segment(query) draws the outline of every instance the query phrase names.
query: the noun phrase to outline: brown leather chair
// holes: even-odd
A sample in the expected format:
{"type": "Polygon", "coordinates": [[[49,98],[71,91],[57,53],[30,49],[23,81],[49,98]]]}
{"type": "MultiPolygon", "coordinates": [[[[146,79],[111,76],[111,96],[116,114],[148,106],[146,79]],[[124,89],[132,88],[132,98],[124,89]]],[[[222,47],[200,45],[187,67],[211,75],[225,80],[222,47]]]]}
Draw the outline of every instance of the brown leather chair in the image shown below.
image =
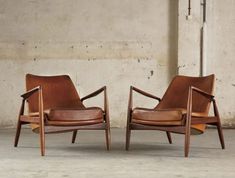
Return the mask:
{"type": "Polygon", "coordinates": [[[204,132],[206,124],[213,125],[217,127],[222,148],[223,150],[225,147],[219,114],[214,97],[212,94],[213,92],[215,76],[210,74],[209,76],[203,77],[176,76],[172,81],[165,93],[162,99],[132,86],[130,88],[126,133],[126,150],[129,150],[131,130],[157,130],[166,131],[169,143],[172,143],[170,132],[175,133],[185,134],[185,157],[188,157],[190,140],[190,134],[200,134],[204,132]],[[133,108],[132,95],[133,91],[134,91],[147,97],[158,100],[159,104],[155,108],[151,109],[143,108],[133,108]],[[214,116],[209,116],[209,110],[211,101],[213,104],[214,112],[214,116]]]}
{"type": "Polygon", "coordinates": [[[105,86],[94,92],[80,99],[80,98],[69,76],[65,75],[57,76],[39,76],[28,74],[26,76],[26,86],[27,92],[20,96],[23,98],[18,120],[17,129],[16,133],[14,146],[17,147],[21,129],[21,126],[25,124],[31,124],[33,131],[39,133],[40,137],[41,155],[44,156],[45,154],[45,134],[50,133],[73,132],[72,143],[74,143],[77,135],[77,130],[105,130],[106,138],[106,146],[108,151],[110,148],[110,131],[109,112],[106,88],[105,86]],[[104,92],[104,108],[94,107],[85,107],[83,101],[87,99],[96,96],[102,92],[104,92]],[[29,112],[26,116],[24,113],[25,101],[28,101],[28,108],[29,112]]]}

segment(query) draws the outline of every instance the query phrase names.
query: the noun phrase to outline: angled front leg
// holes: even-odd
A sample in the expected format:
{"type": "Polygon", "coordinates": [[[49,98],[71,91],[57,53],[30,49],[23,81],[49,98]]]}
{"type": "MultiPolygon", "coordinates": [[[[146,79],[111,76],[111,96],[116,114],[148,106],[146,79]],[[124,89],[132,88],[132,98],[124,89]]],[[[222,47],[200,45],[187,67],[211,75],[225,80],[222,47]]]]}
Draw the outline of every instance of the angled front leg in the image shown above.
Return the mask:
{"type": "Polygon", "coordinates": [[[106,140],[106,146],[107,150],[110,150],[111,148],[111,136],[110,125],[109,110],[108,98],[107,93],[107,89],[105,85],[104,90],[104,106],[105,118],[106,126],[105,130],[106,140]]]}
{"type": "Polygon", "coordinates": [[[39,91],[39,96],[38,94],[39,98],[39,128],[40,142],[41,152],[41,156],[44,156],[45,154],[45,134],[44,119],[43,104],[42,88],[40,86],[39,91]]]}
{"type": "Polygon", "coordinates": [[[191,128],[191,121],[192,105],[192,89],[190,86],[188,95],[187,108],[187,115],[186,119],[185,134],[185,148],[184,146],[185,157],[188,157],[189,151],[190,142],[191,128]]]}
{"type": "Polygon", "coordinates": [[[133,104],[133,100],[132,96],[133,98],[132,85],[130,88],[129,98],[128,105],[127,114],[127,118],[126,133],[126,144],[125,148],[128,152],[130,144],[131,130],[130,126],[131,120],[131,115],[133,104]]]}

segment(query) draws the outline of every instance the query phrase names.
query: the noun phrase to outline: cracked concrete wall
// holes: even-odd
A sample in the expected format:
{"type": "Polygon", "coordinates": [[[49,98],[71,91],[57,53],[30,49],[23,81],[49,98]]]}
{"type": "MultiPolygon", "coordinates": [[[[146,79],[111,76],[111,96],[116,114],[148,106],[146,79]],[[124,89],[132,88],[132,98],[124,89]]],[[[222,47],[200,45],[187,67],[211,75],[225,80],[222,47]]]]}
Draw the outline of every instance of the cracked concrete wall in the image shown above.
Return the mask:
{"type": "Polygon", "coordinates": [[[220,106],[220,113],[222,117],[223,125],[229,127],[235,127],[235,69],[234,71],[235,63],[235,0],[226,0],[222,1],[218,0],[208,0],[208,14],[207,18],[208,30],[208,56],[207,54],[208,62],[208,73],[216,73],[216,92],[219,108],[220,106]]]}
{"type": "MultiPolygon", "coordinates": [[[[207,74],[215,73],[216,77],[215,94],[218,104],[223,125],[227,127],[235,127],[235,70],[234,72],[235,60],[234,58],[235,54],[235,0],[229,0],[222,1],[218,0],[207,0],[207,10],[206,17],[207,29],[206,50],[207,48],[206,56],[207,60],[206,65],[207,74]]],[[[202,24],[202,11],[201,2],[198,0],[191,0],[191,11],[192,13],[190,18],[186,17],[188,13],[188,0],[179,0],[179,14],[178,57],[178,74],[187,75],[200,76],[200,31],[202,24]]]]}
{"type": "MultiPolygon", "coordinates": [[[[191,19],[186,20],[188,0],[161,0],[101,0],[59,0],[55,1],[47,0],[42,1],[32,0],[0,0],[0,89],[1,93],[0,108],[0,127],[15,127],[20,101],[19,95],[25,90],[24,78],[26,73],[32,73],[42,75],[69,74],[82,96],[102,86],[107,85],[110,105],[111,125],[115,127],[124,127],[126,122],[126,114],[129,86],[134,85],[159,96],[163,94],[171,79],[177,72],[181,74],[198,76],[200,72],[200,39],[201,13],[200,0],[192,0],[191,19]]],[[[207,50],[207,73],[215,73],[217,78],[215,94],[219,104],[223,126],[235,127],[235,100],[234,96],[235,84],[234,66],[235,46],[235,2],[231,0],[207,0],[207,50]]],[[[136,95],[135,103],[141,106],[152,106],[157,104],[153,101],[136,95]]],[[[96,99],[89,101],[87,105],[94,103],[101,106],[102,102],[101,96],[96,99]]]]}
{"type": "MultiPolygon", "coordinates": [[[[163,93],[172,77],[176,74],[177,60],[177,14],[178,10],[177,1],[168,0],[164,1],[160,0],[101,0],[72,0],[68,1],[64,0],[58,0],[54,1],[48,0],[41,1],[35,0],[0,0],[0,88],[1,92],[0,109],[0,127],[11,127],[15,126],[20,103],[20,94],[25,91],[25,87],[24,78],[26,73],[30,73],[42,75],[69,74],[76,86],[81,96],[85,95],[104,85],[107,85],[109,98],[111,121],[111,125],[115,127],[124,127],[126,123],[126,115],[129,86],[134,85],[157,95],[162,96],[163,93]]],[[[153,106],[156,102],[136,95],[136,103],[140,105],[153,106]]],[[[94,102],[95,104],[102,105],[102,101],[101,96],[96,99],[90,101],[86,104],[90,106],[94,102]]]]}

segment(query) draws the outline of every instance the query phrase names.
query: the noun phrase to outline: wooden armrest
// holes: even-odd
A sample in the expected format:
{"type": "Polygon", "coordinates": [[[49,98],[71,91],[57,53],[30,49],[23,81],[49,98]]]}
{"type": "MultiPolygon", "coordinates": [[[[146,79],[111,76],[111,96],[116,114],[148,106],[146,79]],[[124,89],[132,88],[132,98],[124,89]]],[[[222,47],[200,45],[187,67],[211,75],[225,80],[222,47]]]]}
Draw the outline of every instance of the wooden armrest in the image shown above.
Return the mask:
{"type": "Polygon", "coordinates": [[[202,95],[207,98],[211,99],[211,101],[214,97],[214,95],[212,95],[196,87],[192,86],[191,85],[191,89],[196,92],[202,95]]]}
{"type": "Polygon", "coordinates": [[[133,105],[133,100],[132,102],[133,98],[132,100],[133,97],[133,93],[132,95],[133,91],[134,91],[147,97],[158,100],[160,103],[161,99],[159,97],[155,96],[144,91],[132,86],[130,86],[129,100],[128,105],[128,117],[130,120],[130,115],[133,105]]]}
{"type": "Polygon", "coordinates": [[[102,92],[106,90],[106,86],[103,87],[93,92],[82,98],[81,99],[82,102],[87,99],[92,97],[96,96],[102,92]]]}
{"type": "Polygon", "coordinates": [[[38,86],[34,88],[21,95],[22,98],[25,99],[29,98],[30,96],[42,88],[39,86],[38,86]]]}
{"type": "Polygon", "coordinates": [[[190,120],[189,123],[190,126],[191,122],[191,117],[193,114],[192,108],[193,104],[192,99],[193,101],[193,91],[194,91],[211,100],[212,101],[214,101],[214,95],[212,95],[196,87],[192,86],[190,86],[189,89],[189,91],[187,105],[187,109],[186,113],[187,117],[187,121],[190,120]]]}
{"type": "Polygon", "coordinates": [[[155,99],[159,101],[160,101],[162,100],[158,97],[146,92],[135,87],[131,86],[131,89],[137,92],[138,93],[139,93],[147,97],[155,99]]]}

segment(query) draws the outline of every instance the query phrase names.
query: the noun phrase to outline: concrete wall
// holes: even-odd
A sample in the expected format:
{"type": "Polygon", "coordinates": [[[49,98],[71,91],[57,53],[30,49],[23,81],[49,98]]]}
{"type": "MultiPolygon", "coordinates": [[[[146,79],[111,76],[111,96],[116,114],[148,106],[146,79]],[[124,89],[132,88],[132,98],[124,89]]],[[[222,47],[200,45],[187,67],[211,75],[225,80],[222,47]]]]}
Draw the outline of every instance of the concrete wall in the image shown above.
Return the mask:
{"type": "MultiPolygon", "coordinates": [[[[215,97],[216,95],[223,125],[227,127],[235,127],[235,70],[234,72],[235,60],[234,58],[235,54],[235,0],[229,0],[222,1],[218,0],[207,0],[207,5],[206,22],[207,26],[206,31],[206,41],[205,39],[206,52],[205,56],[206,60],[205,64],[206,72],[205,74],[215,73],[216,77],[215,97]]],[[[191,0],[192,4],[192,13],[190,18],[186,18],[188,11],[188,1],[184,0],[179,0],[179,17],[178,54],[178,74],[199,76],[201,63],[200,60],[200,30],[202,26],[202,9],[199,0],[191,0]]]]}
{"type": "Polygon", "coordinates": [[[220,111],[221,115],[223,119],[223,124],[226,126],[231,127],[231,126],[235,127],[235,65],[235,0],[226,0],[222,1],[218,0],[208,0],[208,17],[207,15],[208,23],[208,37],[207,41],[208,45],[208,52],[207,56],[208,60],[208,73],[216,73],[216,89],[217,99],[219,103],[220,111]]]}
{"type": "MultiPolygon", "coordinates": [[[[24,77],[26,73],[31,73],[43,75],[70,74],[81,96],[85,95],[102,86],[107,84],[110,103],[111,125],[117,127],[124,127],[126,122],[126,114],[129,86],[134,85],[161,97],[172,77],[177,74],[200,76],[200,30],[202,25],[200,0],[192,0],[191,16],[187,21],[186,16],[188,12],[188,0],[131,0],[69,0],[58,0],[54,1],[48,0],[41,1],[33,0],[1,0],[0,13],[0,98],[0,127],[15,127],[20,101],[20,93],[24,92],[24,77]]],[[[207,38],[206,42],[207,48],[207,74],[216,73],[216,89],[215,94],[217,98],[223,125],[231,127],[235,125],[235,73],[233,69],[235,65],[235,4],[234,0],[207,0],[207,38]]],[[[145,98],[137,96],[136,102],[138,105],[153,106],[155,102],[145,98]]],[[[101,97],[85,103],[89,106],[93,103],[101,104],[101,97]]]]}
{"type": "MultiPolygon", "coordinates": [[[[178,10],[177,1],[167,0],[168,1],[156,0],[121,0],[58,0],[54,1],[48,0],[41,1],[33,0],[1,0],[0,13],[0,89],[1,93],[0,108],[0,126],[5,127],[15,125],[20,102],[20,94],[25,91],[24,82],[25,73],[30,73],[42,75],[69,74],[72,78],[81,96],[93,91],[104,85],[107,85],[110,104],[111,126],[124,127],[126,122],[126,114],[129,86],[134,85],[143,89],[161,96],[168,84],[172,76],[176,74],[177,60],[177,12],[178,10]]],[[[139,97],[136,102],[143,105],[146,104],[152,106],[157,103],[145,98],[139,97]]],[[[101,98],[98,98],[95,103],[101,104],[101,98]]],[[[87,105],[91,105],[90,101],[87,105]]]]}

